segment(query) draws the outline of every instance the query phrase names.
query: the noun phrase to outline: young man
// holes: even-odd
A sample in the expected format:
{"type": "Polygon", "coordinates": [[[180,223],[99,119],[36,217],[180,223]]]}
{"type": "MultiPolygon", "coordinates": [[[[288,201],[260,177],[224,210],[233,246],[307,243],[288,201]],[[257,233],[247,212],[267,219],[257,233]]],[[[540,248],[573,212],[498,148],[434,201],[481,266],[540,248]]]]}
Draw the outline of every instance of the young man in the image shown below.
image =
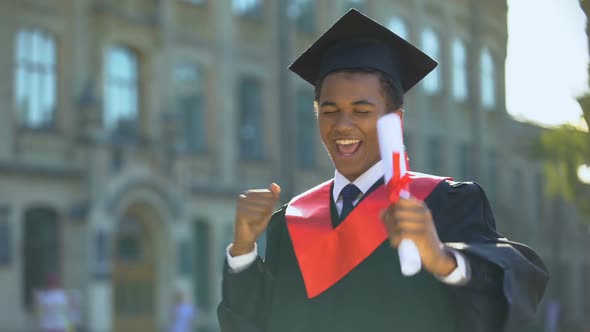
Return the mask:
{"type": "Polygon", "coordinates": [[[287,331],[517,331],[520,323],[531,319],[542,296],[547,280],[545,269],[539,258],[527,247],[503,239],[496,231],[492,212],[482,189],[474,183],[463,183],[425,174],[411,173],[410,197],[390,206],[384,186],[376,127],[378,117],[391,112],[402,113],[403,95],[437,65],[435,61],[387,29],[355,10],[351,10],[296,60],[290,69],[315,86],[317,115],[321,138],[336,168],[334,179],[318,186],[295,198],[272,215],[272,211],[280,196],[280,187],[273,183],[265,190],[250,190],[239,196],[236,216],[234,241],[228,248],[223,284],[223,298],[218,310],[221,329],[228,332],[247,331],[283,332],[287,331]],[[423,271],[412,277],[402,277],[396,249],[402,238],[412,239],[417,245],[423,265],[423,271]],[[257,256],[255,240],[267,229],[267,252],[265,261],[257,256]]]}

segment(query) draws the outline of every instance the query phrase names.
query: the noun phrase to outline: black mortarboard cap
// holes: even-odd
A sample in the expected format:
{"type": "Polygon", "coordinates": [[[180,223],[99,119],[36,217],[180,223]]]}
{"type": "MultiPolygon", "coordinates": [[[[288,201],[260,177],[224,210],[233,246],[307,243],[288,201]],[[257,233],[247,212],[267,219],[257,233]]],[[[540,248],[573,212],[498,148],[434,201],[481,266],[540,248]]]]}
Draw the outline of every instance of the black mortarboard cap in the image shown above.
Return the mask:
{"type": "Polygon", "coordinates": [[[338,70],[367,68],[381,71],[400,83],[405,93],[409,90],[437,66],[437,62],[408,42],[385,27],[355,9],[351,9],[335,23],[315,42],[292,63],[289,69],[314,86],[319,80],[328,74],[338,70]]]}

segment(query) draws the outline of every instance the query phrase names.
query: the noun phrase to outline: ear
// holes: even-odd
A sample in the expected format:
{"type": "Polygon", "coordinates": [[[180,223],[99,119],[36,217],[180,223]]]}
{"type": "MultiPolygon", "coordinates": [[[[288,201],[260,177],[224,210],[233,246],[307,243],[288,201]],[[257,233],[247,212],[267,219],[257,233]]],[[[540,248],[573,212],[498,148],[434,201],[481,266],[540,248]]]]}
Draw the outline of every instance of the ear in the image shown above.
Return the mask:
{"type": "Polygon", "coordinates": [[[402,121],[403,123],[403,119],[404,111],[401,107],[392,112],[398,115],[402,121]]]}

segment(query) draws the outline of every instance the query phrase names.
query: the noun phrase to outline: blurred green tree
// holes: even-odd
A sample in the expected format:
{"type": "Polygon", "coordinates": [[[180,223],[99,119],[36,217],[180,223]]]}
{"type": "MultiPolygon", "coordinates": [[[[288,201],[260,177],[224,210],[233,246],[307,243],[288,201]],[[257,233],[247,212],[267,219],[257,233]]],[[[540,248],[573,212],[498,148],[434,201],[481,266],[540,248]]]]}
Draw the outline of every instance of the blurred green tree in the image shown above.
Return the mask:
{"type": "MultiPolygon", "coordinates": [[[[590,216],[590,184],[585,182],[589,179],[580,179],[578,172],[581,166],[590,166],[590,133],[586,130],[581,129],[570,124],[566,124],[543,132],[533,144],[532,151],[533,157],[544,162],[544,169],[547,186],[547,194],[554,196],[559,195],[576,205],[583,214],[590,216]]],[[[583,117],[588,128],[590,128],[590,93],[578,99],[583,109],[583,117]]]]}

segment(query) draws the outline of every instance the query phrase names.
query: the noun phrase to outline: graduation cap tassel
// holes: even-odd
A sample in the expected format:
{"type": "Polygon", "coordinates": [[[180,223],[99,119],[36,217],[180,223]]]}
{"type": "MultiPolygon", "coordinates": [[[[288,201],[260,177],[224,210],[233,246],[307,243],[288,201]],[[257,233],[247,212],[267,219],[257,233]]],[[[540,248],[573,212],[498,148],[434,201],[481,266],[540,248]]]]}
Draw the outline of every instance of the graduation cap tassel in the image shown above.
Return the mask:
{"type": "MultiPolygon", "coordinates": [[[[408,173],[409,165],[405,156],[405,151],[403,141],[402,126],[400,116],[394,113],[390,113],[382,117],[378,121],[377,126],[381,156],[383,161],[385,177],[385,181],[387,188],[390,202],[395,203],[401,198],[410,198],[409,188],[410,180],[408,173]]],[[[418,249],[414,242],[408,239],[403,239],[398,246],[398,252],[402,274],[406,276],[412,276],[418,273],[421,269],[421,261],[418,249]]]]}

